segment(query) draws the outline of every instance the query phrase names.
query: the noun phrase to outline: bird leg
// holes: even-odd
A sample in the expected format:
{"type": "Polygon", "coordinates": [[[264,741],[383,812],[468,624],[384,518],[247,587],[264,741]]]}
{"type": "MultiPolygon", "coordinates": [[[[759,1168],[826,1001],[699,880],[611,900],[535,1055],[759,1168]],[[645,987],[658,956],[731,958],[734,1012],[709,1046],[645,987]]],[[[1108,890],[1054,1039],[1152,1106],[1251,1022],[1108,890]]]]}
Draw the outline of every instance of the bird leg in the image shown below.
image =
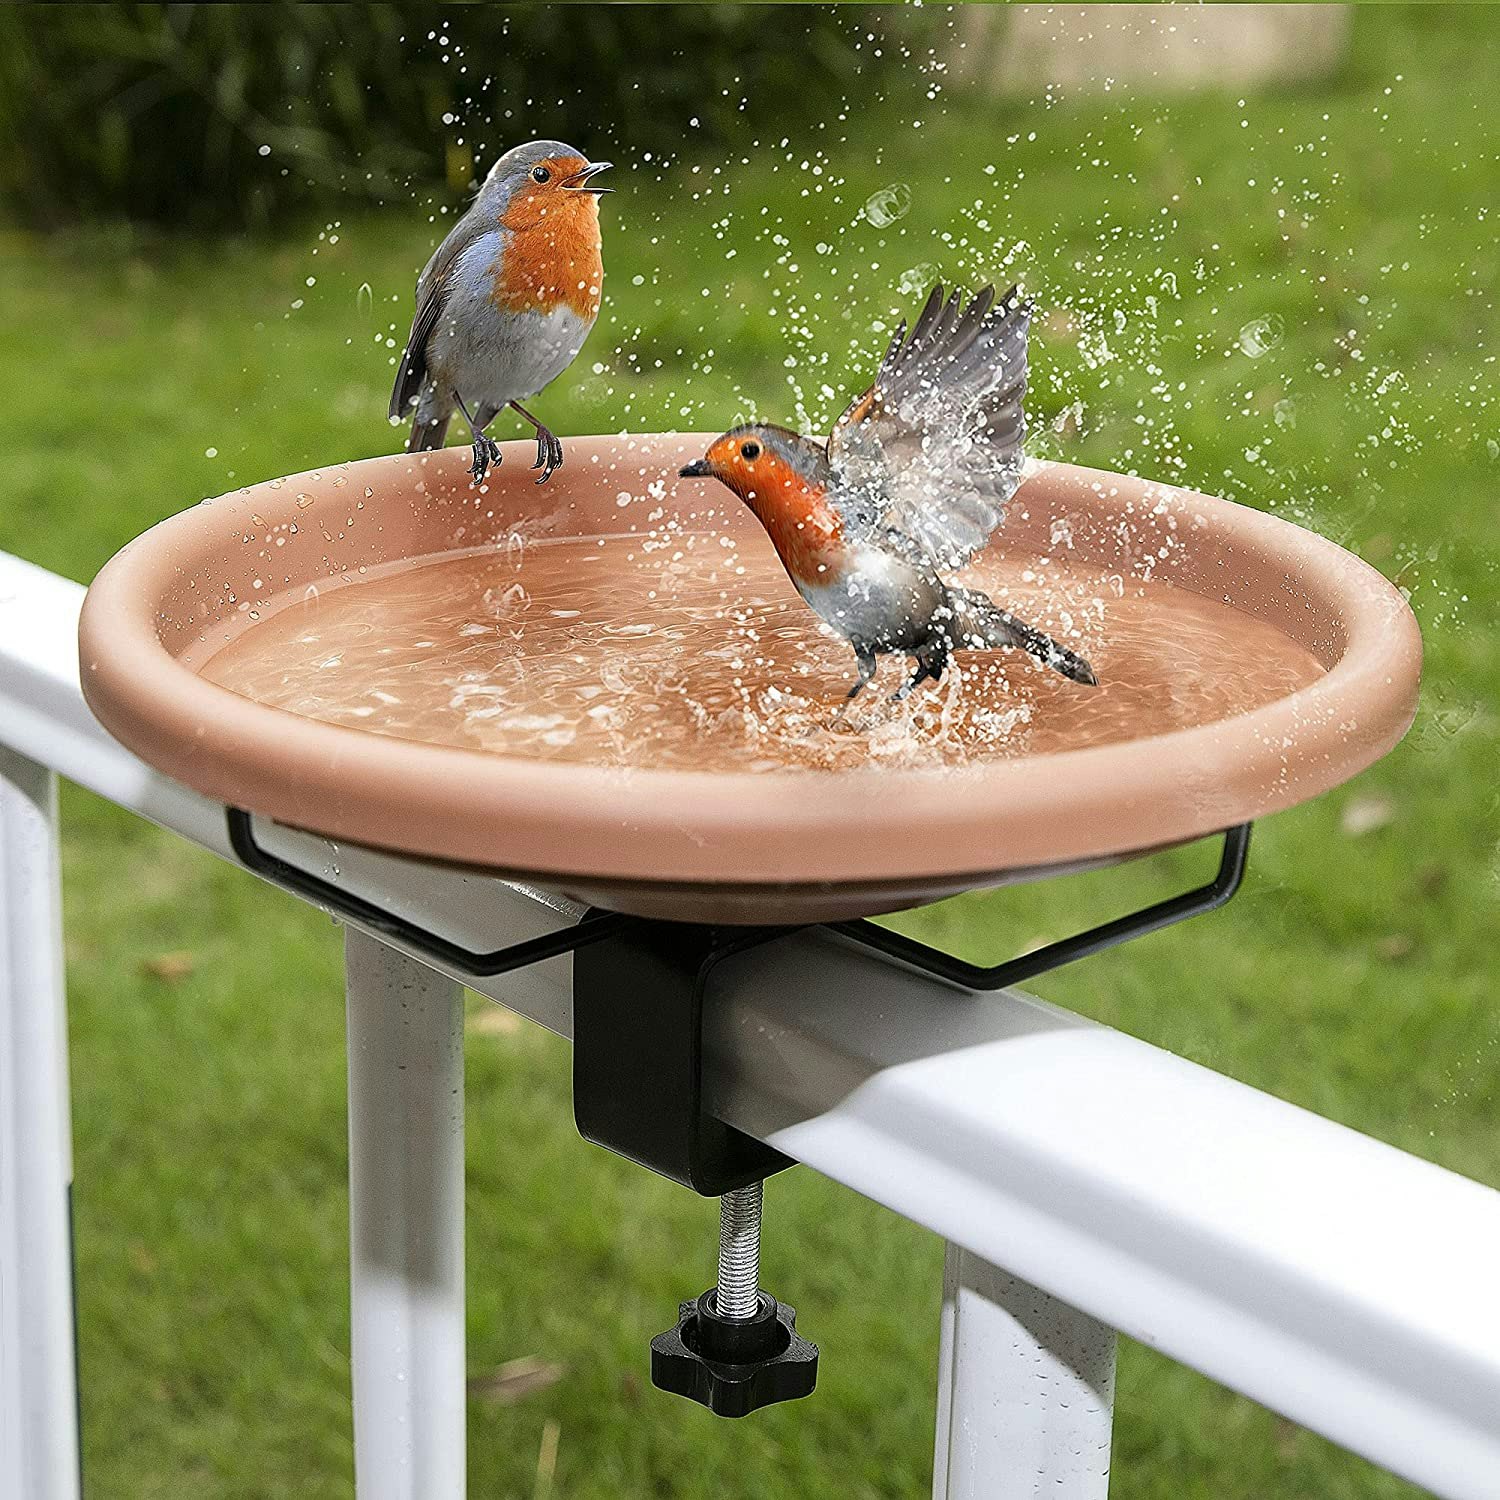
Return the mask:
{"type": "Polygon", "coordinates": [[[491,465],[497,466],[502,462],[498,443],[484,433],[483,428],[489,424],[497,413],[495,408],[479,407],[478,413],[480,420],[471,415],[462,398],[454,393],[459,407],[470,426],[473,440],[473,462],[470,472],[476,485],[482,485],[491,465]]]}
{"type": "Polygon", "coordinates": [[[929,678],[938,683],[949,661],[945,650],[934,656],[923,654],[917,656],[918,669],[888,701],[894,703],[904,701],[916,688],[929,678]]]}
{"type": "Polygon", "coordinates": [[[930,675],[928,667],[924,664],[919,666],[918,670],[890,697],[889,702],[896,703],[902,702],[930,675]]]}
{"type": "Polygon", "coordinates": [[[875,655],[867,650],[855,647],[858,664],[859,677],[857,682],[848,692],[846,696],[847,700],[853,700],[875,675],[878,665],[875,655]]]}
{"type": "Polygon", "coordinates": [[[537,459],[531,468],[544,470],[536,482],[540,484],[545,483],[553,471],[563,464],[563,449],[560,440],[542,423],[516,401],[510,401],[510,407],[530,423],[535,429],[537,441],[537,459]]]}

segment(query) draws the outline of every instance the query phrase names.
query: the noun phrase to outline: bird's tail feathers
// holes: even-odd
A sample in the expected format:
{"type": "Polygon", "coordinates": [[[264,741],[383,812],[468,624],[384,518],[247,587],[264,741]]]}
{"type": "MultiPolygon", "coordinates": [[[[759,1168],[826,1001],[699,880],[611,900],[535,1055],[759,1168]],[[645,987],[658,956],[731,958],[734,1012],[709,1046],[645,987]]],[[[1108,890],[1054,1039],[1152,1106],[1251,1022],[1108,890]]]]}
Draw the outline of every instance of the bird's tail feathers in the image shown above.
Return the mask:
{"type": "Polygon", "coordinates": [[[415,452],[435,450],[443,447],[450,416],[446,414],[426,421],[419,416],[414,420],[407,446],[408,451],[415,452]]]}
{"type": "Polygon", "coordinates": [[[1073,681],[1090,686],[1097,685],[1097,678],[1088,662],[1041,631],[1005,611],[981,591],[949,588],[948,595],[955,649],[1018,647],[1073,681]]]}

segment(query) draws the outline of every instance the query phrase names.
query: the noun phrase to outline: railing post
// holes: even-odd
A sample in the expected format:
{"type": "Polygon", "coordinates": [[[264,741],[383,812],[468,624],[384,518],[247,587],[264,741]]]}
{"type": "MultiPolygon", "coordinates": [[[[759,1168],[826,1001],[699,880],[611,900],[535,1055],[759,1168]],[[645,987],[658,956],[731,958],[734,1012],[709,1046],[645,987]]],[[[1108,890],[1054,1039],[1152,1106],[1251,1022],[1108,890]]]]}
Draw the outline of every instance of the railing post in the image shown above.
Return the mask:
{"type": "Polygon", "coordinates": [[[55,775],[49,770],[0,745],[0,1495],[37,1500],[77,1500],[80,1483],[71,1214],[72,1165],[55,775]]]}
{"type": "Polygon", "coordinates": [[[1059,1500],[1104,1500],[1108,1493],[1116,1338],[1112,1329],[951,1243],[947,1251],[940,1343],[940,1364],[933,1500],[1030,1500],[1041,1494],[1059,1500]]]}
{"type": "Polygon", "coordinates": [[[360,1500],[460,1500],[465,1491],[464,1165],[463,994],[458,984],[352,927],[346,936],[350,1167],[352,1363],[356,1488],[360,1500]]]}

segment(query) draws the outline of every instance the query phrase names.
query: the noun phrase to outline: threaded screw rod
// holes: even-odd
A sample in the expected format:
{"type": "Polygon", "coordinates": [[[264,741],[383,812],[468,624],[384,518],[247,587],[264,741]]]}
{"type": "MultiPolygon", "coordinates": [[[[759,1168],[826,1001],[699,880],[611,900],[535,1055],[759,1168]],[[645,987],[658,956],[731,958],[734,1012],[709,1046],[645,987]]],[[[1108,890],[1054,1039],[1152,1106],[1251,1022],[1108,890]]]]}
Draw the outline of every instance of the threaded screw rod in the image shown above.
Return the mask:
{"type": "Polygon", "coordinates": [[[720,1244],[715,1305],[720,1316],[729,1319],[750,1319],[757,1313],[759,1304],[760,1236],[763,1199],[763,1183],[758,1181],[721,1196],[720,1244]]]}

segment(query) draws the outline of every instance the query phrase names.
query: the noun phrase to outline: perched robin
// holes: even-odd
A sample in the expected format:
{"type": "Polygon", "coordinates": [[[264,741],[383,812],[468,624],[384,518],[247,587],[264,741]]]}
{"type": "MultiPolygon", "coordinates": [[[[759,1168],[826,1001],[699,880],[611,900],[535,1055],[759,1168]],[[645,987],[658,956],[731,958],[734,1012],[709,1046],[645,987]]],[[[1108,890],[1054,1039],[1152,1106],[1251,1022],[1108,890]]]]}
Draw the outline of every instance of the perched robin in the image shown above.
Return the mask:
{"type": "Polygon", "coordinates": [[[411,451],[440,448],[455,407],[466,417],[473,438],[473,476],[477,484],[500,458],[498,444],[483,431],[507,405],[535,428],[540,484],[563,462],[562,443],[521,401],[540,392],[575,359],[598,315],[603,277],[598,195],[610,190],[593,181],[611,162],[593,162],[564,142],[541,140],[514,147],[498,160],[469,208],[433,254],[417,282],[415,316],[388,407],[393,420],[417,406],[408,446],[411,451]]]}
{"type": "Polygon", "coordinates": [[[942,285],[934,288],[908,337],[904,320],[895,333],[871,387],[845,410],[825,445],[778,426],[758,423],[738,427],[714,441],[705,457],[679,470],[682,477],[714,477],[745,501],[766,530],[799,594],[854,647],[860,676],[848,696],[854,698],[876,673],[879,654],[900,652],[915,658],[916,670],[893,697],[902,699],[926,679],[939,680],[954,650],[1019,647],[1077,683],[1095,685],[1096,677],[1086,660],[996,605],[987,595],[943,580],[982,550],[1022,476],[1029,305],[1012,290],[997,302],[988,287],[963,306],[958,292],[945,302],[942,285]]]}

